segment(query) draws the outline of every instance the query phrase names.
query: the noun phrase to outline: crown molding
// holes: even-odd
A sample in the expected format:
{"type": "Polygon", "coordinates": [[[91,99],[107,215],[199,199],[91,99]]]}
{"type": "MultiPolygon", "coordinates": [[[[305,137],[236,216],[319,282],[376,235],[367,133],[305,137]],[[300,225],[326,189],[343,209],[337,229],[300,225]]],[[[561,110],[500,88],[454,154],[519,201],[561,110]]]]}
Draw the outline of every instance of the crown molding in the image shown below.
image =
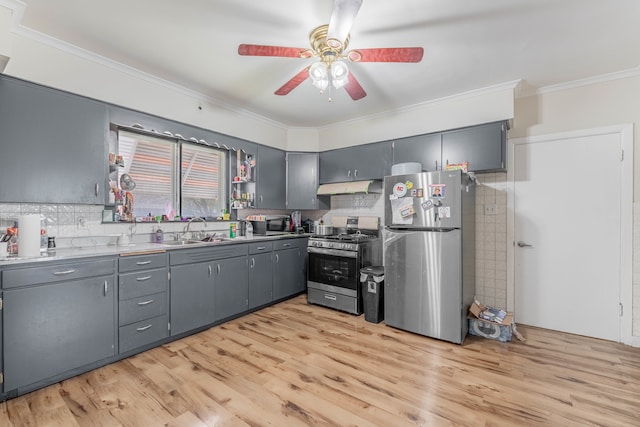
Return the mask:
{"type": "Polygon", "coordinates": [[[634,68],[601,75],[589,77],[572,81],[551,85],[529,90],[524,90],[518,94],[517,98],[522,98],[541,95],[556,92],[582,87],[602,83],[628,78],[631,78],[640,76],[640,66],[634,68]]]}
{"type": "Polygon", "coordinates": [[[318,128],[320,130],[324,130],[371,120],[381,119],[391,114],[398,114],[407,113],[422,109],[428,106],[440,104],[446,102],[453,102],[473,98],[507,90],[516,90],[523,81],[519,79],[468,91],[448,96],[427,101],[411,105],[396,109],[390,110],[367,116],[342,121],[318,128]]]}
{"type": "Polygon", "coordinates": [[[22,17],[23,19],[25,9],[27,5],[23,2],[19,0],[0,0],[0,6],[4,7],[12,11],[12,22],[11,24],[13,32],[21,25],[22,17]]]}

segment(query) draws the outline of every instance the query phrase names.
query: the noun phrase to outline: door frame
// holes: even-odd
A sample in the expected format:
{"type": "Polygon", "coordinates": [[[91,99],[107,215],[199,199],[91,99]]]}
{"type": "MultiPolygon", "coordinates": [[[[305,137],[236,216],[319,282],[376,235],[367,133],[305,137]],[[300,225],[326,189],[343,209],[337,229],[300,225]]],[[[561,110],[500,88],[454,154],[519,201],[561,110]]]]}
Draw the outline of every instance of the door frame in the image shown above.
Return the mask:
{"type": "MultiPolygon", "coordinates": [[[[509,139],[508,144],[507,193],[507,242],[512,242],[507,247],[507,310],[514,311],[515,307],[515,196],[515,147],[519,145],[565,139],[594,136],[609,134],[620,134],[622,148],[620,193],[621,197],[620,204],[621,220],[620,237],[620,301],[623,307],[620,323],[620,342],[635,347],[640,347],[640,336],[633,336],[633,184],[634,155],[633,146],[633,123],[589,129],[509,139]]],[[[518,314],[514,312],[514,320],[518,314]]],[[[567,159],[569,165],[571,159],[567,159]]]]}

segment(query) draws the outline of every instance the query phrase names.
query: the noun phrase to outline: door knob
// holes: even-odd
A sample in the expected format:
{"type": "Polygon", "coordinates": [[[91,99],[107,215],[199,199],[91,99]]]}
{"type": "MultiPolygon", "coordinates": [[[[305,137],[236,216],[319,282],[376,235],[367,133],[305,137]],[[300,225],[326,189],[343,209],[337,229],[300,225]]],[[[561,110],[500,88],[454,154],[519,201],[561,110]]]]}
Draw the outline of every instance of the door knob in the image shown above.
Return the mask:
{"type": "Polygon", "coordinates": [[[529,244],[526,243],[522,241],[518,241],[517,243],[518,247],[524,248],[525,247],[533,247],[533,245],[529,244]]]}

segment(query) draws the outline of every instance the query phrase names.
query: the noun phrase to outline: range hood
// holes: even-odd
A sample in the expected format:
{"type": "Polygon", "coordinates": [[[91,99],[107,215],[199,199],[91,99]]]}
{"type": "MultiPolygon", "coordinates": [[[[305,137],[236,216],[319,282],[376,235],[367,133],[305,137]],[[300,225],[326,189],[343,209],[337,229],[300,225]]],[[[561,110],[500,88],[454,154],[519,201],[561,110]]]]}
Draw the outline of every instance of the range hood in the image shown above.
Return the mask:
{"type": "Polygon", "coordinates": [[[331,195],[354,194],[382,193],[382,183],[378,180],[365,180],[363,181],[352,181],[336,183],[322,184],[318,187],[317,195],[331,195]]]}

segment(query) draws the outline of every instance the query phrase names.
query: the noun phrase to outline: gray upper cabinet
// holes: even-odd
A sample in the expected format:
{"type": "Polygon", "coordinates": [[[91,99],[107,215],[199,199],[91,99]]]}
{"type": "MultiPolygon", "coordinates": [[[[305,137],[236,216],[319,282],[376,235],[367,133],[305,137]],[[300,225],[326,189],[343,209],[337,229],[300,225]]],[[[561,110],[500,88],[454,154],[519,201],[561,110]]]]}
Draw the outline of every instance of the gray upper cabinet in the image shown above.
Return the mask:
{"type": "Polygon", "coordinates": [[[106,108],[103,104],[78,96],[4,76],[0,76],[0,143],[3,159],[0,171],[0,202],[11,202],[103,204],[105,197],[104,187],[107,170],[106,145],[107,119],[106,108]]]}
{"type": "Polygon", "coordinates": [[[421,163],[423,171],[433,171],[440,170],[442,165],[441,154],[442,149],[441,144],[441,134],[428,134],[399,139],[393,142],[393,164],[409,162],[417,162],[421,163]]]}
{"type": "Polygon", "coordinates": [[[256,165],[257,170],[255,204],[257,208],[268,209],[285,209],[286,167],[285,152],[274,148],[258,145],[256,165]]]}
{"type": "Polygon", "coordinates": [[[322,152],[319,157],[320,163],[320,184],[328,183],[359,180],[380,179],[389,174],[392,161],[392,143],[389,141],[375,143],[322,152]]]}
{"type": "Polygon", "coordinates": [[[295,153],[289,152],[286,156],[286,163],[287,183],[286,188],[287,202],[286,209],[306,209],[311,210],[328,208],[329,202],[327,197],[318,197],[316,194],[319,182],[319,153],[295,153]]]}
{"type": "Polygon", "coordinates": [[[495,122],[442,133],[442,161],[444,165],[469,161],[469,171],[480,172],[506,171],[506,134],[507,126],[505,122],[495,122]]]}

